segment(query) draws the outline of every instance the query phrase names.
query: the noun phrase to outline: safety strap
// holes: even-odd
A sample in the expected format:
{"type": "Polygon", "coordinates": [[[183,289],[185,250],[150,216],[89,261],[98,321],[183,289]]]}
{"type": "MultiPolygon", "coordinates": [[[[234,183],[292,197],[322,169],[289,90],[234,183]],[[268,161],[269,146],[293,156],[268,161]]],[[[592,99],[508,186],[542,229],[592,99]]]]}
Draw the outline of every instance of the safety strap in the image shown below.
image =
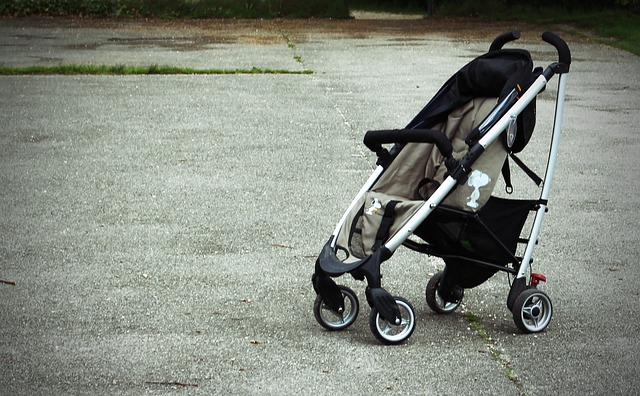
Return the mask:
{"type": "Polygon", "coordinates": [[[510,194],[513,192],[513,188],[511,180],[511,174],[509,164],[509,158],[510,156],[513,160],[538,187],[544,181],[520,159],[513,153],[509,153],[509,157],[508,157],[506,158],[502,168],[502,174],[505,181],[505,189],[508,194],[510,194]]]}
{"type": "Polygon", "coordinates": [[[395,206],[401,201],[394,200],[390,200],[387,204],[385,208],[383,216],[378,230],[376,234],[375,241],[372,250],[377,251],[381,247],[383,243],[389,236],[389,231],[393,223],[395,216],[395,206]]]}

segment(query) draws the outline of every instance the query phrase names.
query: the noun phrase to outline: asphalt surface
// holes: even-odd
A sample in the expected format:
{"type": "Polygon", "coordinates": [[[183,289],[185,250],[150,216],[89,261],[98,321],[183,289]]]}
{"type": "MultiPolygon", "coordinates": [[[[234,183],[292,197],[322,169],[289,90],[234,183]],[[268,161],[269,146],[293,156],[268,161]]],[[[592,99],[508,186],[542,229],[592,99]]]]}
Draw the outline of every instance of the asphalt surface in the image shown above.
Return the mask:
{"type": "MultiPolygon", "coordinates": [[[[508,279],[500,274],[466,293],[463,308],[448,316],[431,313],[423,299],[426,281],[443,263],[402,249],[383,267],[385,288],[411,301],[417,310],[417,329],[405,345],[381,346],[370,333],[363,284],[346,276],[338,279],[358,292],[362,306],[358,322],[343,332],[326,332],[313,319],[314,294],[310,281],[316,256],[376,160],[360,143],[365,130],[403,127],[458,68],[487,49],[491,40],[509,26],[452,23],[434,27],[430,21],[237,21],[171,22],[1,19],[0,24],[0,63],[9,66],[73,64],[171,65],[200,68],[313,70],[312,75],[16,76],[0,78],[0,395],[124,394],[325,395],[627,395],[640,393],[639,286],[640,198],[637,179],[640,114],[640,58],[575,37],[561,27],[551,27],[568,41],[573,53],[559,163],[534,267],[549,278],[541,287],[553,299],[554,317],[545,333],[521,335],[506,308],[508,279]]],[[[539,98],[537,132],[522,157],[535,168],[545,160],[556,89],[555,79],[539,98]]],[[[537,66],[556,61],[554,49],[538,40],[545,27],[524,28],[522,46],[531,50],[537,66]]],[[[516,196],[537,192],[525,176],[515,174],[516,196]]]]}

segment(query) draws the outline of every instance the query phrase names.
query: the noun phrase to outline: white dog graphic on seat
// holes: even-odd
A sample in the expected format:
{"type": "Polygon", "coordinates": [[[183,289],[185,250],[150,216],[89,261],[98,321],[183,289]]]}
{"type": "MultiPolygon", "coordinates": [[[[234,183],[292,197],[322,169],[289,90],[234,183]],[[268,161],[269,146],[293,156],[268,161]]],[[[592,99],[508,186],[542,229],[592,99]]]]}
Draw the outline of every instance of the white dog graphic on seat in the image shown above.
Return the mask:
{"type": "Polygon", "coordinates": [[[468,206],[474,209],[478,208],[479,205],[477,201],[481,196],[480,192],[480,188],[486,186],[491,182],[491,178],[486,174],[478,170],[473,170],[467,181],[467,185],[475,188],[467,200],[467,206],[468,206]]]}
{"type": "Polygon", "coordinates": [[[364,212],[368,215],[373,215],[373,214],[378,212],[382,207],[382,205],[379,199],[378,198],[374,198],[371,203],[371,207],[370,207],[364,212]]]}

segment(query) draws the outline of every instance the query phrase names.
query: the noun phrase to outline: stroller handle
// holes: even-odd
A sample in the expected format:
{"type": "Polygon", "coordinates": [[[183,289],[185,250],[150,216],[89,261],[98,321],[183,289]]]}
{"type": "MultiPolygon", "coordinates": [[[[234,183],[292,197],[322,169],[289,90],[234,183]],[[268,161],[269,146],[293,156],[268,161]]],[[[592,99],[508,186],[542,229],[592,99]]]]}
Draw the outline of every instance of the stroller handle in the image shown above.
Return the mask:
{"type": "Polygon", "coordinates": [[[364,143],[371,151],[378,153],[382,150],[382,144],[395,143],[408,143],[412,142],[421,143],[430,143],[435,144],[438,149],[445,158],[451,157],[453,150],[452,144],[444,133],[438,130],[422,129],[397,129],[395,130],[381,130],[369,131],[365,134],[364,143]]]}
{"type": "Polygon", "coordinates": [[[516,29],[512,30],[504,33],[495,38],[490,47],[489,52],[500,50],[507,42],[518,40],[521,36],[521,32],[516,29]]]}
{"type": "Polygon", "coordinates": [[[549,32],[542,33],[542,39],[546,42],[552,45],[556,48],[558,55],[559,62],[566,65],[567,69],[571,63],[571,53],[569,48],[566,42],[561,38],[553,33],[549,32]]]}

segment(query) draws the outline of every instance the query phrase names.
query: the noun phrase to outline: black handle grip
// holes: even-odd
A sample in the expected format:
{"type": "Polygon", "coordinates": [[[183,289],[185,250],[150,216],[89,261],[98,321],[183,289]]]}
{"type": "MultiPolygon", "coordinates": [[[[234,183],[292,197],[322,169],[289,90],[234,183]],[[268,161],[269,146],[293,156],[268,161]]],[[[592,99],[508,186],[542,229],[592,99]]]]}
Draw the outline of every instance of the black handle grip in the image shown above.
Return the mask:
{"type": "Polygon", "coordinates": [[[393,143],[407,143],[411,142],[424,143],[430,143],[435,144],[438,149],[444,157],[448,158],[452,155],[453,149],[451,143],[445,134],[437,130],[415,129],[404,129],[400,130],[385,130],[369,131],[365,134],[364,143],[370,150],[377,153],[382,149],[382,144],[393,143]]]}
{"type": "Polygon", "coordinates": [[[517,40],[521,37],[521,33],[515,29],[508,32],[506,32],[497,37],[494,40],[491,45],[489,51],[490,52],[502,49],[503,45],[509,42],[517,40]]]}
{"type": "Polygon", "coordinates": [[[542,39],[546,42],[552,45],[556,48],[558,55],[559,62],[564,64],[568,67],[571,63],[571,53],[569,48],[566,42],[561,38],[553,33],[549,32],[542,33],[542,39]]]}

